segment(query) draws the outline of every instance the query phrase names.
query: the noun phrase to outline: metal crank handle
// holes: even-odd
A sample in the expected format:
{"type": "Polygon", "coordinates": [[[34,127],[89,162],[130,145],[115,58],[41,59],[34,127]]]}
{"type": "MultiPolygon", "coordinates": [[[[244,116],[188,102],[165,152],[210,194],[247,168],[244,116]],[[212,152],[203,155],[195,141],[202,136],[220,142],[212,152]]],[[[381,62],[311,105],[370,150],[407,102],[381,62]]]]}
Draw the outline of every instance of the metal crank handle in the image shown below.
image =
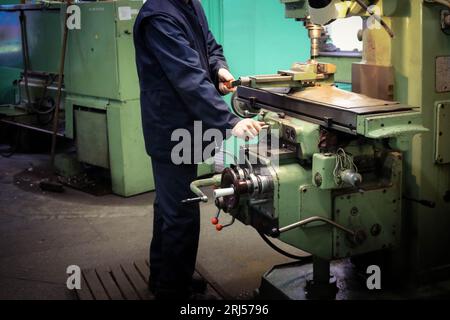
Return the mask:
{"type": "Polygon", "coordinates": [[[204,197],[196,197],[198,198],[193,198],[182,200],[181,204],[185,205],[197,203],[206,202],[204,203],[208,202],[208,198],[206,196],[206,200],[204,197]]]}
{"type": "Polygon", "coordinates": [[[203,202],[203,203],[207,203],[208,202],[208,198],[203,192],[200,188],[203,187],[219,186],[221,181],[221,175],[216,175],[211,178],[193,181],[190,186],[191,192],[197,196],[198,197],[183,200],[180,202],[184,205],[203,202]]]}

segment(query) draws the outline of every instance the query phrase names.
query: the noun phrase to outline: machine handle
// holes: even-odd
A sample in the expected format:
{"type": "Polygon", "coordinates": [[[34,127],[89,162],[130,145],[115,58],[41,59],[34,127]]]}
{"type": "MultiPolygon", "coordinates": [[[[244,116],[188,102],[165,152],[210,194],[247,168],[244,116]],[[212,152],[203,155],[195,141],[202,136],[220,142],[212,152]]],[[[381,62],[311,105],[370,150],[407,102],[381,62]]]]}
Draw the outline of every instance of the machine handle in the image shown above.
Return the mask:
{"type": "Polygon", "coordinates": [[[192,204],[197,203],[204,202],[208,202],[208,198],[206,196],[206,200],[205,197],[196,197],[198,198],[193,198],[182,200],[181,204],[182,203],[184,205],[192,204]]]}
{"type": "Polygon", "coordinates": [[[324,222],[331,225],[336,228],[341,230],[347,233],[352,236],[356,236],[356,232],[336,223],[336,222],[326,218],[318,216],[314,216],[297,222],[293,224],[277,229],[274,233],[274,235],[278,235],[278,236],[282,233],[301,227],[311,223],[321,221],[319,222],[324,222]]]}
{"type": "Polygon", "coordinates": [[[237,88],[235,87],[242,86],[246,86],[250,85],[251,81],[249,77],[240,77],[240,78],[236,80],[232,80],[224,83],[227,88],[230,89],[237,88]]]}
{"type": "Polygon", "coordinates": [[[235,189],[232,187],[228,188],[222,188],[214,190],[214,198],[217,199],[223,197],[231,196],[235,194],[235,189]]]}

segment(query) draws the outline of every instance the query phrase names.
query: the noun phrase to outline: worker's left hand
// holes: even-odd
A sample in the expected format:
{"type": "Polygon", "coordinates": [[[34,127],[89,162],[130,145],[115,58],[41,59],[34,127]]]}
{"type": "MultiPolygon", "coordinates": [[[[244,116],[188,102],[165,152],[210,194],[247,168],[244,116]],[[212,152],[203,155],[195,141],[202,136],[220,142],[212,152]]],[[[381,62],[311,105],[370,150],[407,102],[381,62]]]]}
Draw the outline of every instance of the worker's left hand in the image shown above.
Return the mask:
{"type": "Polygon", "coordinates": [[[235,80],[234,76],[226,69],[225,68],[221,68],[218,72],[219,84],[219,89],[221,93],[225,95],[230,93],[236,91],[236,88],[228,88],[225,84],[235,80]]]}

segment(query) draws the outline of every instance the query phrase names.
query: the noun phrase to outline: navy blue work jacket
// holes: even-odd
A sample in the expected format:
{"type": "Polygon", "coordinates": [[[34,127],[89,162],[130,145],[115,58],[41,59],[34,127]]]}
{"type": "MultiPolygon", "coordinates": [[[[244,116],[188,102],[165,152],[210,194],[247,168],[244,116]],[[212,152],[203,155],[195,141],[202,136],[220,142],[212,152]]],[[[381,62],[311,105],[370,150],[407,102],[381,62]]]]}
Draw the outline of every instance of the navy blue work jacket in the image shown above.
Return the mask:
{"type": "Polygon", "coordinates": [[[141,91],[141,102],[143,129],[147,152],[151,156],[161,160],[168,161],[173,147],[178,142],[171,142],[171,135],[174,130],[182,128],[193,132],[194,121],[202,121],[203,129],[216,128],[221,130],[225,134],[226,129],[231,129],[240,119],[231,113],[218,90],[218,72],[220,68],[228,68],[223,52],[222,46],[218,44],[210,31],[204,11],[199,1],[193,0],[189,5],[183,0],[147,0],[138,15],[134,27],[134,40],[136,52],[136,59],[141,91]]]}

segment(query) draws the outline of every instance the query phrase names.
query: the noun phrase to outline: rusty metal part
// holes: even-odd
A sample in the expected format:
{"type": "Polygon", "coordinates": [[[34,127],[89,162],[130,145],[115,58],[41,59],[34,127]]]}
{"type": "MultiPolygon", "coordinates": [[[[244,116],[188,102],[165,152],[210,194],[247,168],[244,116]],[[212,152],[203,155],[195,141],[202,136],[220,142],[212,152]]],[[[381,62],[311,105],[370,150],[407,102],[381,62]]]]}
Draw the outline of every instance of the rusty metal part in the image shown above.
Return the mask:
{"type": "Polygon", "coordinates": [[[363,94],[369,97],[390,101],[394,101],[394,94],[395,74],[393,66],[382,66],[370,64],[358,63],[354,63],[352,66],[352,88],[353,92],[363,94]]]}
{"type": "Polygon", "coordinates": [[[372,98],[367,96],[342,90],[332,86],[324,86],[322,87],[313,87],[291,94],[290,97],[301,100],[313,101],[322,104],[336,107],[342,109],[349,109],[357,113],[362,113],[371,112],[375,107],[378,111],[382,108],[388,111],[393,111],[399,107],[399,103],[395,102],[372,98]]]}

